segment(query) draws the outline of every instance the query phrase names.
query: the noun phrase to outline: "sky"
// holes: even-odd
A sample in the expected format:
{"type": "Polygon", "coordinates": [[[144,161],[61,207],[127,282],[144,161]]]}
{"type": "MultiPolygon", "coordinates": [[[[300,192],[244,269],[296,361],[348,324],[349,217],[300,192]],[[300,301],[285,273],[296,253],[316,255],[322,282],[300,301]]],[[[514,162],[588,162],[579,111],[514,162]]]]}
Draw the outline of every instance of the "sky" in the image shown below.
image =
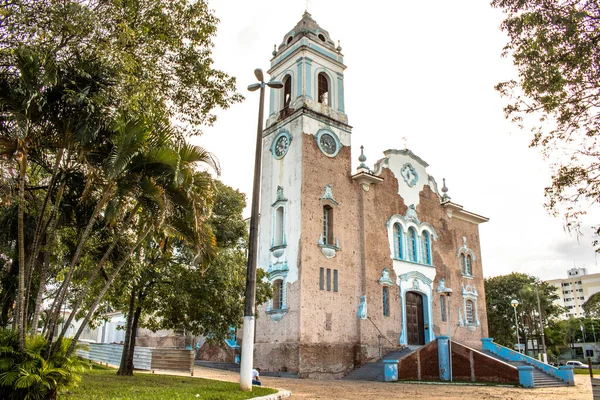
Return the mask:
{"type": "MultiPolygon", "coordinates": [[[[478,0],[412,2],[383,0],[360,2],[352,0],[309,0],[308,12],[336,43],[340,41],[345,64],[345,108],[352,131],[353,169],[357,167],[361,144],[365,147],[366,162],[371,168],[387,149],[403,149],[405,145],[429,164],[428,172],[440,185],[444,177],[453,202],[463,205],[466,210],[488,217],[490,221],[479,226],[483,267],[485,277],[523,272],[545,279],[566,278],[568,268],[587,267],[589,273],[600,273],[600,267],[592,245],[592,226],[599,220],[590,216],[583,219],[582,237],[565,231],[562,218],[550,216],[544,207],[544,188],[550,183],[552,159],[543,159],[538,149],[528,148],[531,135],[505,119],[502,109],[506,102],[494,89],[496,83],[518,76],[510,59],[500,56],[508,38],[500,29],[503,14],[489,6],[489,2],[478,0]]],[[[220,20],[213,50],[214,66],[237,78],[238,91],[246,97],[244,101],[218,113],[218,121],[193,141],[216,155],[221,165],[221,180],[251,197],[258,104],[258,92],[247,92],[247,86],[255,81],[254,68],[269,69],[274,44],[278,45],[300,19],[307,6],[307,0],[209,0],[209,6],[220,20]]],[[[268,110],[268,92],[264,104],[268,110]]]]}

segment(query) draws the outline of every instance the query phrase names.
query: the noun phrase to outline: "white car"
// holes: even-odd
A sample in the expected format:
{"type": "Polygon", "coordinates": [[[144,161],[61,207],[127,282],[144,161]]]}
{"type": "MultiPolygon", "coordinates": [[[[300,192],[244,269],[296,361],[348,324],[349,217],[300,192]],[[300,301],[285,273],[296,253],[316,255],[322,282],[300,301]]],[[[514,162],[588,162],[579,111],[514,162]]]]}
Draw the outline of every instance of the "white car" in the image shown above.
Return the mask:
{"type": "Polygon", "coordinates": [[[567,361],[566,365],[568,366],[572,366],[573,368],[580,369],[589,369],[589,366],[586,364],[584,364],[579,361],[567,361]]]}

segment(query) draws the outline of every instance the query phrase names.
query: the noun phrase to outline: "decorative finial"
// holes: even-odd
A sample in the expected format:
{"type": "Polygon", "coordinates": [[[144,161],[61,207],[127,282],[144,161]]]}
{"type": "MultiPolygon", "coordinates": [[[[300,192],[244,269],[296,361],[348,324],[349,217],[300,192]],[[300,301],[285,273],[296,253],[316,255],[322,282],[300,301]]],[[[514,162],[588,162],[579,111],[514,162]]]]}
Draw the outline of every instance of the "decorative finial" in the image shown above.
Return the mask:
{"type": "Polygon", "coordinates": [[[446,201],[450,200],[450,196],[447,194],[448,190],[447,186],[446,185],[445,178],[443,178],[443,186],[441,190],[443,192],[442,201],[446,201]]]}
{"type": "Polygon", "coordinates": [[[360,162],[360,164],[358,168],[356,169],[368,169],[367,164],[366,166],[365,162],[367,159],[365,155],[364,154],[364,146],[361,145],[360,148],[361,150],[361,154],[358,159],[360,162]]]}
{"type": "Polygon", "coordinates": [[[309,3],[310,0],[306,0],[306,4],[305,13],[308,13],[309,3]]]}
{"type": "Polygon", "coordinates": [[[274,48],[272,54],[274,56],[276,56],[277,55],[276,44],[274,44],[274,48]]]}
{"type": "Polygon", "coordinates": [[[404,144],[404,148],[406,151],[407,147],[407,139],[405,136],[403,137],[402,138],[404,144]]]}
{"type": "Polygon", "coordinates": [[[340,53],[342,49],[340,42],[340,40],[338,40],[338,45],[336,49],[338,53],[340,53]]]}

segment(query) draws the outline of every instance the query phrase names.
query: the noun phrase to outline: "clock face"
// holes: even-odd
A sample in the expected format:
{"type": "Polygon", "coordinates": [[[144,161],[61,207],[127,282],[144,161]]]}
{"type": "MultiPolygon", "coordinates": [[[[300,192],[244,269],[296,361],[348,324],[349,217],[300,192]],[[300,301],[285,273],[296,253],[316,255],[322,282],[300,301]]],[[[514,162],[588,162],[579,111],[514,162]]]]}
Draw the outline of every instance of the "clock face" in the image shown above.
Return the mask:
{"type": "Polygon", "coordinates": [[[286,153],[288,149],[289,145],[289,140],[287,136],[283,135],[277,139],[277,140],[274,147],[274,151],[276,156],[280,158],[283,157],[286,153]]]}
{"type": "Polygon", "coordinates": [[[337,149],[336,141],[335,140],[330,134],[325,133],[320,136],[320,143],[321,147],[325,153],[331,155],[335,153],[337,149]]]}

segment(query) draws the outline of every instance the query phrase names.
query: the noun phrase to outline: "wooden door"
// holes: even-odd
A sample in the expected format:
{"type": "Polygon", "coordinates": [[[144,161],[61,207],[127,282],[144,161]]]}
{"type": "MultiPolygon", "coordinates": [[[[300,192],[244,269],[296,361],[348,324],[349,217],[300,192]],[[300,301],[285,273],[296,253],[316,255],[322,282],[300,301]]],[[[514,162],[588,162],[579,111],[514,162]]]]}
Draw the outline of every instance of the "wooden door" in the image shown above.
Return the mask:
{"type": "Polygon", "coordinates": [[[406,292],[406,321],[407,343],[410,345],[424,345],[424,329],[423,306],[423,298],[420,294],[413,292],[406,292]]]}

